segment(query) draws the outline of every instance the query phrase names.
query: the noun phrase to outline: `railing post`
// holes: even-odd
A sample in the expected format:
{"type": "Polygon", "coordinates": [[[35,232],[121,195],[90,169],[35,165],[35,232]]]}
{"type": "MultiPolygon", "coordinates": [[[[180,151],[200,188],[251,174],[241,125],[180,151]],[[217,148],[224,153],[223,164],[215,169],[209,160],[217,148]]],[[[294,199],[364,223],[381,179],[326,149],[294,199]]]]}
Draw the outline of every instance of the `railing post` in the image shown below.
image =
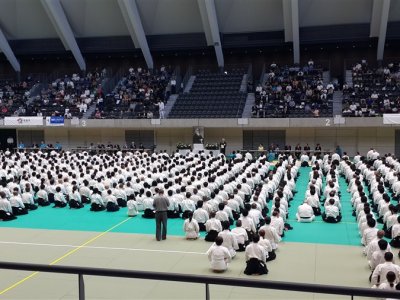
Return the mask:
{"type": "Polygon", "coordinates": [[[79,300],[85,300],[85,294],[84,279],[82,274],[78,274],[79,288],[79,300]]]}
{"type": "Polygon", "coordinates": [[[206,300],[210,300],[210,298],[209,285],[210,284],[206,283],[206,300]]]}

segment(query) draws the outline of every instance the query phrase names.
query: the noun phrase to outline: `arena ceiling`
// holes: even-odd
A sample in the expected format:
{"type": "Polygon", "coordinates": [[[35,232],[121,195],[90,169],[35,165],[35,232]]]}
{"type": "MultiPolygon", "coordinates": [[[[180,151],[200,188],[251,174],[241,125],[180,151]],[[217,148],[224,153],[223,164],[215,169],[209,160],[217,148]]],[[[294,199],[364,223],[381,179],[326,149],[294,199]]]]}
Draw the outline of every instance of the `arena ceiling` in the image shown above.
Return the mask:
{"type": "MultiPolygon", "coordinates": [[[[356,28],[362,25],[368,37],[379,37],[382,33],[382,21],[390,27],[390,24],[400,24],[400,1],[391,0],[135,0],[0,0],[0,29],[5,39],[12,45],[16,41],[26,40],[57,39],[61,40],[66,50],[71,50],[78,62],[79,45],[72,39],[96,38],[129,37],[136,48],[141,48],[147,61],[146,47],[153,50],[147,41],[151,36],[196,35],[204,36],[207,46],[222,47],[220,36],[227,36],[257,33],[282,33],[283,42],[298,42],[307,41],[308,28],[316,29],[312,34],[319,33],[322,41],[326,36],[328,31],[318,31],[318,28],[347,25],[356,28]],[[388,11],[385,16],[385,4],[388,11]]],[[[0,35],[1,49],[9,60],[10,51],[19,52],[13,47],[6,49],[0,35]]],[[[217,58],[220,50],[216,49],[217,58]]]]}

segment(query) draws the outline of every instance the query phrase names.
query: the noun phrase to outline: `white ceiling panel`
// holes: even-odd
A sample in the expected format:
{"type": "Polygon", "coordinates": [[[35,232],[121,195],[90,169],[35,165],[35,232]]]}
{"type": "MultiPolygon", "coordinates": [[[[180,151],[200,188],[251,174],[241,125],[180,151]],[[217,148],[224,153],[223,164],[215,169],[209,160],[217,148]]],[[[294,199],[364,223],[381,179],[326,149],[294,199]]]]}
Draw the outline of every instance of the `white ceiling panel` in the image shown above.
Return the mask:
{"type": "Polygon", "coordinates": [[[145,33],[148,35],[172,34],[193,33],[203,32],[203,28],[197,0],[137,0],[137,4],[142,21],[145,33]]]}
{"type": "Polygon", "coordinates": [[[283,22],[283,9],[281,0],[215,0],[218,17],[219,27],[220,31],[224,33],[258,32],[283,30],[284,27],[283,22]]]}
{"type": "Polygon", "coordinates": [[[122,16],[120,9],[116,0],[61,0],[62,5],[76,37],[87,37],[110,36],[119,36],[130,35],[122,16]]]}
{"type": "Polygon", "coordinates": [[[40,1],[32,0],[0,0],[0,25],[8,39],[12,40],[15,39],[29,39],[50,38],[54,38],[58,37],[56,32],[41,4],[40,1]]]}
{"type": "Polygon", "coordinates": [[[372,11],[373,0],[299,0],[299,23],[300,27],[321,26],[343,24],[353,24],[370,23],[372,11]]]}
{"type": "Polygon", "coordinates": [[[389,22],[400,21],[400,1],[398,0],[392,0],[391,3],[389,14],[389,22]]]}

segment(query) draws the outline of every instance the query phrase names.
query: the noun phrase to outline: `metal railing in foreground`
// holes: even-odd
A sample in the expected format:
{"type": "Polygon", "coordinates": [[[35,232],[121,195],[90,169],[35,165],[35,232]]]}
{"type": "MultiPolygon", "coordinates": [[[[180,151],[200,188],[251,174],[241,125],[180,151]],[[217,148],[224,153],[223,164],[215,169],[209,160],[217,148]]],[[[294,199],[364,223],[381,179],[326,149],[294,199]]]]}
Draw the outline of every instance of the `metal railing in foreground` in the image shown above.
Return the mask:
{"type": "Polygon", "coordinates": [[[143,271],[137,271],[114,269],[96,268],[73,266],[62,266],[9,262],[0,262],[0,269],[47,272],[53,273],[72,274],[78,274],[79,300],[85,300],[84,275],[110,277],[114,277],[138,279],[155,280],[178,282],[205,284],[205,299],[211,299],[209,285],[218,285],[267,289],[286,291],[304,292],[322,294],[326,294],[350,296],[352,300],[356,296],[374,298],[383,298],[400,299],[400,292],[384,290],[365,288],[348,287],[328,285],[299,283],[282,282],[278,281],[258,280],[210,276],[193,275],[173,273],[167,273],[143,271]]]}

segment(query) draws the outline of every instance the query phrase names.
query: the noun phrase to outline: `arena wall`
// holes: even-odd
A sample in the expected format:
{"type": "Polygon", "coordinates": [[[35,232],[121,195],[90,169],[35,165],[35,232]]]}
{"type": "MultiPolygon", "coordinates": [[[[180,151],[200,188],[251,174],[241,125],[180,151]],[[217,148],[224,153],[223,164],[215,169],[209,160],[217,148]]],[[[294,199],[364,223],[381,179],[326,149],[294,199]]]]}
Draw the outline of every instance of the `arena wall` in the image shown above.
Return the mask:
{"type": "MultiPolygon", "coordinates": [[[[344,123],[336,124],[334,119],[215,119],[208,120],[198,119],[172,120],[168,119],[164,120],[81,120],[77,123],[71,123],[68,119],[64,127],[49,127],[45,126],[29,127],[15,127],[19,138],[18,132],[23,132],[22,136],[27,136],[26,131],[42,131],[30,136],[43,136],[46,143],[60,142],[66,148],[88,147],[92,143],[110,143],[123,145],[130,141],[127,132],[144,131],[149,131],[153,132],[154,137],[151,141],[147,140],[146,148],[156,144],[158,150],[174,151],[178,142],[192,144],[193,128],[202,127],[204,132],[205,143],[218,143],[223,136],[228,142],[227,152],[243,149],[243,131],[284,131],[284,144],[290,144],[293,149],[298,142],[303,146],[307,143],[312,147],[319,142],[324,150],[331,151],[338,145],[350,155],[354,155],[357,151],[364,153],[371,147],[376,148],[379,153],[394,153],[400,157],[400,153],[395,153],[396,145],[396,132],[397,126],[391,125],[383,125],[382,118],[356,119],[347,118],[344,123]]],[[[27,144],[32,142],[41,143],[33,141],[22,141],[27,144]]],[[[283,149],[282,139],[278,144],[283,149]]],[[[136,140],[137,145],[141,140],[136,140]]]]}

